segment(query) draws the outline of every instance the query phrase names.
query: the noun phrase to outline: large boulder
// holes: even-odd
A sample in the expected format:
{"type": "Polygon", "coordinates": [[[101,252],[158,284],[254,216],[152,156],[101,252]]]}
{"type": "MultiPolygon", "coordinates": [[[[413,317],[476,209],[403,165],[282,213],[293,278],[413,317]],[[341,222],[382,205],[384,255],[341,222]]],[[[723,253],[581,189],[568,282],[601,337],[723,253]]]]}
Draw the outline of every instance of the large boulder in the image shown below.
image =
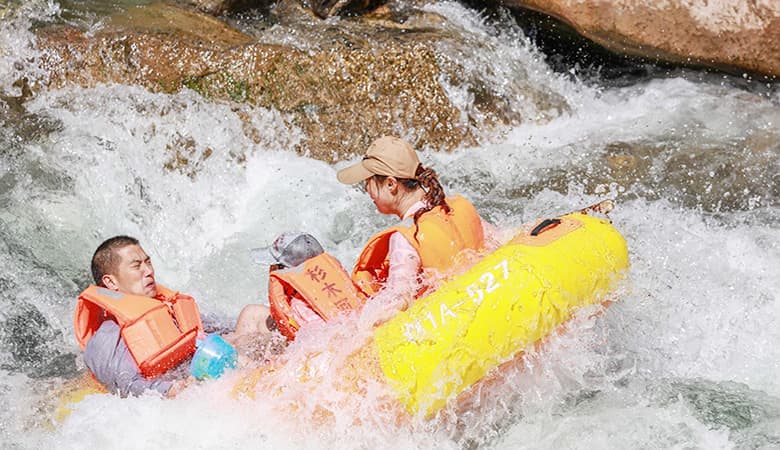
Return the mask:
{"type": "Polygon", "coordinates": [[[239,11],[251,8],[268,8],[273,1],[274,0],[179,0],[185,4],[190,5],[205,13],[216,15],[239,11]]]}
{"type": "Polygon", "coordinates": [[[589,39],[616,53],[682,64],[714,68],[730,72],[751,72],[773,77],[780,77],[780,0],[711,0],[707,1],[675,0],[499,0],[503,5],[535,10],[561,20],[589,39]]]}
{"type": "MultiPolygon", "coordinates": [[[[326,18],[332,16],[341,14],[362,13],[372,10],[386,3],[387,0],[301,0],[299,3],[301,7],[307,8],[314,14],[321,18],[326,18]]],[[[192,6],[205,13],[217,15],[229,13],[251,8],[259,8],[268,9],[277,0],[179,0],[184,3],[192,6]]]]}
{"type": "MultiPolygon", "coordinates": [[[[244,102],[281,111],[291,124],[303,131],[304,139],[299,150],[325,160],[334,160],[353,153],[362,153],[368,144],[379,135],[403,131],[417,146],[443,150],[476,142],[475,132],[481,129],[522,121],[517,112],[507,107],[505,100],[487,91],[474,94],[480,98],[478,117],[471,116],[454,105],[441,82],[444,70],[451,83],[472,83],[462,78],[457,64],[442,59],[435,49],[443,37],[435,28],[435,20],[420,18],[400,23],[382,17],[364,18],[349,24],[369,28],[343,35],[341,26],[335,27],[310,17],[319,34],[335,33],[321,40],[326,43],[307,47],[263,43],[213,17],[171,5],[159,4],[138,8],[107,21],[101,30],[88,32],[70,27],[54,27],[38,30],[38,45],[44,52],[48,88],[55,88],[70,83],[89,86],[104,82],[141,85],[153,91],[170,93],[189,88],[218,101],[244,102]],[[408,33],[398,32],[405,27],[408,33]]],[[[566,108],[565,100],[540,91],[529,81],[527,99],[539,105],[539,110],[559,111],[566,108]]]]}

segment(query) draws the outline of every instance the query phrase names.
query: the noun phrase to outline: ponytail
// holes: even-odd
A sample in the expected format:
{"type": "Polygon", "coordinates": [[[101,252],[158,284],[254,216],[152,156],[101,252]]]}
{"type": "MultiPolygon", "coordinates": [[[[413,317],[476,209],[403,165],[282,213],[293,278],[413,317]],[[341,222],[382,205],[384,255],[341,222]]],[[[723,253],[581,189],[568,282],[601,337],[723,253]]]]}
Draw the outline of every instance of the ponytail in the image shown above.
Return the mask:
{"type": "Polygon", "coordinates": [[[416,241],[419,228],[417,223],[420,216],[438,206],[442,207],[445,213],[449,214],[451,210],[445,199],[444,190],[439,181],[436,172],[432,169],[423,167],[421,163],[417,168],[415,174],[415,179],[411,180],[424,189],[425,193],[424,200],[425,206],[417,211],[413,217],[416,229],[414,235],[416,241]]]}
{"type": "MultiPolygon", "coordinates": [[[[422,164],[418,164],[415,174],[415,178],[396,178],[406,189],[411,190],[422,188],[425,193],[423,200],[425,205],[414,213],[413,219],[416,227],[414,237],[416,241],[419,228],[417,223],[420,216],[436,207],[442,207],[445,213],[449,214],[451,210],[450,206],[446,203],[444,190],[439,181],[436,172],[432,169],[423,167],[422,164]]],[[[388,175],[373,175],[373,177],[382,180],[388,175]]]]}

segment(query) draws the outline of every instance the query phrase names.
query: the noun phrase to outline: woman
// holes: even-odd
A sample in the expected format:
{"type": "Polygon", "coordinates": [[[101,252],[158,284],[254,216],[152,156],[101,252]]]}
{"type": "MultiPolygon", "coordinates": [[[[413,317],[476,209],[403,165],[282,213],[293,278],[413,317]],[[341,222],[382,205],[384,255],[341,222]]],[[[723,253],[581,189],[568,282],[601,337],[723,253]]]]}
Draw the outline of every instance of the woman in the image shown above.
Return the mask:
{"type": "MultiPolygon", "coordinates": [[[[485,224],[471,203],[459,195],[446,198],[435,171],[422,166],[415,151],[409,143],[399,138],[384,136],[374,141],[369,147],[364,158],[359,162],[338,172],[337,179],[346,184],[365,182],[365,188],[380,213],[396,215],[402,220],[400,224],[380,232],[371,238],[361,253],[352,274],[353,280],[366,295],[373,297],[374,308],[388,310],[404,309],[427,288],[435,287],[435,281],[454,269],[464,251],[479,252],[485,247],[485,224]]],[[[379,314],[378,320],[386,319],[389,314],[379,314]]]]}

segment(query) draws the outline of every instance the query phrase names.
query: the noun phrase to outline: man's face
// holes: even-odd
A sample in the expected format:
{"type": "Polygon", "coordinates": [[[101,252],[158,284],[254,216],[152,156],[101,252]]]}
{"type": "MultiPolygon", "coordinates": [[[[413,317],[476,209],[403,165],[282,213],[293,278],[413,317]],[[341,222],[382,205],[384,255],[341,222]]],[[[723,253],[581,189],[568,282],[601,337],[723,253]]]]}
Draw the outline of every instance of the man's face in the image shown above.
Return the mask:
{"type": "Polygon", "coordinates": [[[120,261],[113,273],[104,275],[103,280],[105,286],[114,290],[129,294],[153,297],[157,294],[157,288],[154,276],[154,270],[150,258],[139,245],[130,245],[117,250],[116,254],[120,257],[120,261]]]}

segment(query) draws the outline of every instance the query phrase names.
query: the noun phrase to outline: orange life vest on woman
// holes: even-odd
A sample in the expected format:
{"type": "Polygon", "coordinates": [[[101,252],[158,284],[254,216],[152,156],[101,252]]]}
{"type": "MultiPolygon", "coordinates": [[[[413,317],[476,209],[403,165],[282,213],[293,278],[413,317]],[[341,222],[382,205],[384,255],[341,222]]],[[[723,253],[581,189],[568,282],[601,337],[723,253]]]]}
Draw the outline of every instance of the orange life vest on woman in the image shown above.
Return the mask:
{"type": "Polygon", "coordinates": [[[361,291],[367,296],[371,296],[380,290],[388,275],[389,267],[389,248],[391,235],[396,232],[400,232],[416,250],[420,258],[422,270],[434,270],[444,274],[450,270],[456,262],[458,254],[467,249],[478,251],[484,247],[484,236],[481,219],[473,205],[463,197],[457,195],[446,199],[451,211],[447,214],[442,207],[438,206],[419,216],[416,228],[413,223],[409,225],[402,224],[379,232],[370,239],[359,256],[352,273],[352,279],[361,291]]]}
{"type": "Polygon", "coordinates": [[[274,271],[269,274],[269,296],[270,312],[282,334],[292,341],[300,327],[293,315],[291,304],[293,298],[299,298],[325,321],[333,318],[339,314],[358,309],[365,299],[355,286],[346,271],[336,259],[327,253],[323,253],[295,267],[274,271]]]}
{"type": "Polygon", "coordinates": [[[172,291],[159,285],[156,298],[127,294],[92,285],[83,291],[79,296],[74,318],[74,329],[76,337],[82,350],[104,321],[111,318],[118,323],[121,335],[144,377],[155,377],[165,372],[194,353],[196,336],[203,328],[197,304],[192,297],[172,291]]]}

